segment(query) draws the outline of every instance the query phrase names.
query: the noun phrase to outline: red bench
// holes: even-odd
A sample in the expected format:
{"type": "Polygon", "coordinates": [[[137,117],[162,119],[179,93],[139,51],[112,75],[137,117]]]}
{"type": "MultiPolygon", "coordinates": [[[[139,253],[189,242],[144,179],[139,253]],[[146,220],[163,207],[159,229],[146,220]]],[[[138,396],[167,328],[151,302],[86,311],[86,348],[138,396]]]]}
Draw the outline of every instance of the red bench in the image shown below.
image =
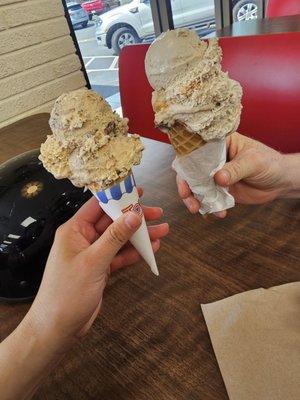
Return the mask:
{"type": "Polygon", "coordinates": [[[300,14],[300,1],[298,0],[269,0],[268,3],[266,11],[266,16],[269,18],[284,16],[300,14]]]}
{"type": "MultiPolygon", "coordinates": [[[[220,38],[219,42],[223,50],[223,70],[229,72],[230,76],[240,82],[244,91],[242,117],[239,132],[259,140],[283,152],[300,152],[300,32],[268,35],[220,38]]],[[[154,117],[151,102],[151,96],[152,90],[145,75],[144,60],[149,45],[144,44],[125,47],[120,54],[119,69],[121,100],[124,116],[129,118],[130,131],[152,139],[168,142],[168,137],[154,127],[154,117]]]]}

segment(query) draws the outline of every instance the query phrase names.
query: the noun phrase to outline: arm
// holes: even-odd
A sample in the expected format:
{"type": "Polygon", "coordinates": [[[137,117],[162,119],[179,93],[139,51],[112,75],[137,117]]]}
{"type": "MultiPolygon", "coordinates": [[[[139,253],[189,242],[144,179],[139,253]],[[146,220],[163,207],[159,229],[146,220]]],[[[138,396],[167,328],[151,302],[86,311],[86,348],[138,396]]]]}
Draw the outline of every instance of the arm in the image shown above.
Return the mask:
{"type": "MultiPolygon", "coordinates": [[[[96,199],[92,197],[77,213],[73,218],[59,228],[56,233],[54,243],[50,252],[40,289],[28,313],[13,333],[0,344],[0,394],[1,400],[12,400],[29,399],[40,385],[42,381],[60,361],[70,348],[87,333],[97,316],[101,307],[103,292],[110,272],[139,261],[140,257],[136,250],[127,242],[141,224],[141,217],[132,212],[126,213],[113,223],[101,210],[96,199]]],[[[168,231],[167,223],[149,227],[149,232],[152,243],[153,250],[157,251],[160,246],[160,238],[164,237],[168,231]]],[[[152,221],[161,217],[163,211],[159,208],[144,207],[145,220],[152,221]]]]}
{"type": "Polygon", "coordinates": [[[287,189],[285,193],[282,193],[281,197],[286,198],[300,198],[300,153],[296,154],[287,155],[283,156],[283,168],[285,172],[285,179],[287,183],[287,189]]]}
{"type": "Polygon", "coordinates": [[[30,399],[43,380],[49,373],[60,361],[71,346],[71,342],[63,342],[60,337],[56,336],[54,332],[40,332],[37,328],[32,317],[29,312],[25,318],[12,334],[3,341],[0,346],[0,385],[1,397],[3,400],[10,399],[30,399]]]}

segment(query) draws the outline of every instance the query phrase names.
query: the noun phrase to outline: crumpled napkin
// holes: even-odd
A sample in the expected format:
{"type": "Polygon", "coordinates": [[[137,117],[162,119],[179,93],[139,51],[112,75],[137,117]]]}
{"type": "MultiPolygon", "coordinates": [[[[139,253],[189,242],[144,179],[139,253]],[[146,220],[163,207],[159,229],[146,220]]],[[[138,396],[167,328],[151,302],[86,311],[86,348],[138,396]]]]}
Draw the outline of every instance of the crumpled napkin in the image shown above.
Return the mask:
{"type": "Polygon", "coordinates": [[[223,167],[226,161],[226,139],[220,140],[213,140],[189,154],[184,156],[176,157],[173,163],[173,167],[182,179],[186,180],[191,190],[194,194],[201,204],[200,213],[203,215],[209,213],[213,213],[225,210],[234,207],[235,203],[234,199],[229,193],[227,189],[215,184],[213,177],[214,177],[215,173],[223,167]]]}

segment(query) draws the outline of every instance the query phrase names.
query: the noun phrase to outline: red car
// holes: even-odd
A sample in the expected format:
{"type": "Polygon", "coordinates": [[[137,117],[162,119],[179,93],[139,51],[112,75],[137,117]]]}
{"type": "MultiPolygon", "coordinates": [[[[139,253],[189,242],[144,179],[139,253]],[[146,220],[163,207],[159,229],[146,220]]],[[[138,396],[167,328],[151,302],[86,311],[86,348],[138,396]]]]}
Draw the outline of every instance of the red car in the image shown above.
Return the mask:
{"type": "Polygon", "coordinates": [[[99,0],[89,0],[87,1],[82,3],[81,5],[84,10],[89,14],[90,18],[91,18],[93,14],[101,14],[109,10],[112,8],[120,5],[119,1],[99,0]]]}
{"type": "Polygon", "coordinates": [[[103,12],[105,8],[105,4],[104,1],[100,0],[90,0],[92,1],[87,1],[82,3],[81,5],[84,10],[89,14],[96,13],[101,13],[103,12]]]}

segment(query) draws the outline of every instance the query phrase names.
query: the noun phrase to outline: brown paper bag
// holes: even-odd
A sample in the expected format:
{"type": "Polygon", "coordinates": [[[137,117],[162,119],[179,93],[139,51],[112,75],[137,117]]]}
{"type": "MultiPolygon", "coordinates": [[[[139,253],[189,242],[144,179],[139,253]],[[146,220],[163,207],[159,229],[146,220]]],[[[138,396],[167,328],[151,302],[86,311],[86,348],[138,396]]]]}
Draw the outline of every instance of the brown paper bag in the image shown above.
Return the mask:
{"type": "Polygon", "coordinates": [[[230,400],[300,400],[300,282],[296,282],[267,289],[259,289],[239,294],[217,302],[201,306],[208,328],[211,340],[227,390],[230,400]]]}

